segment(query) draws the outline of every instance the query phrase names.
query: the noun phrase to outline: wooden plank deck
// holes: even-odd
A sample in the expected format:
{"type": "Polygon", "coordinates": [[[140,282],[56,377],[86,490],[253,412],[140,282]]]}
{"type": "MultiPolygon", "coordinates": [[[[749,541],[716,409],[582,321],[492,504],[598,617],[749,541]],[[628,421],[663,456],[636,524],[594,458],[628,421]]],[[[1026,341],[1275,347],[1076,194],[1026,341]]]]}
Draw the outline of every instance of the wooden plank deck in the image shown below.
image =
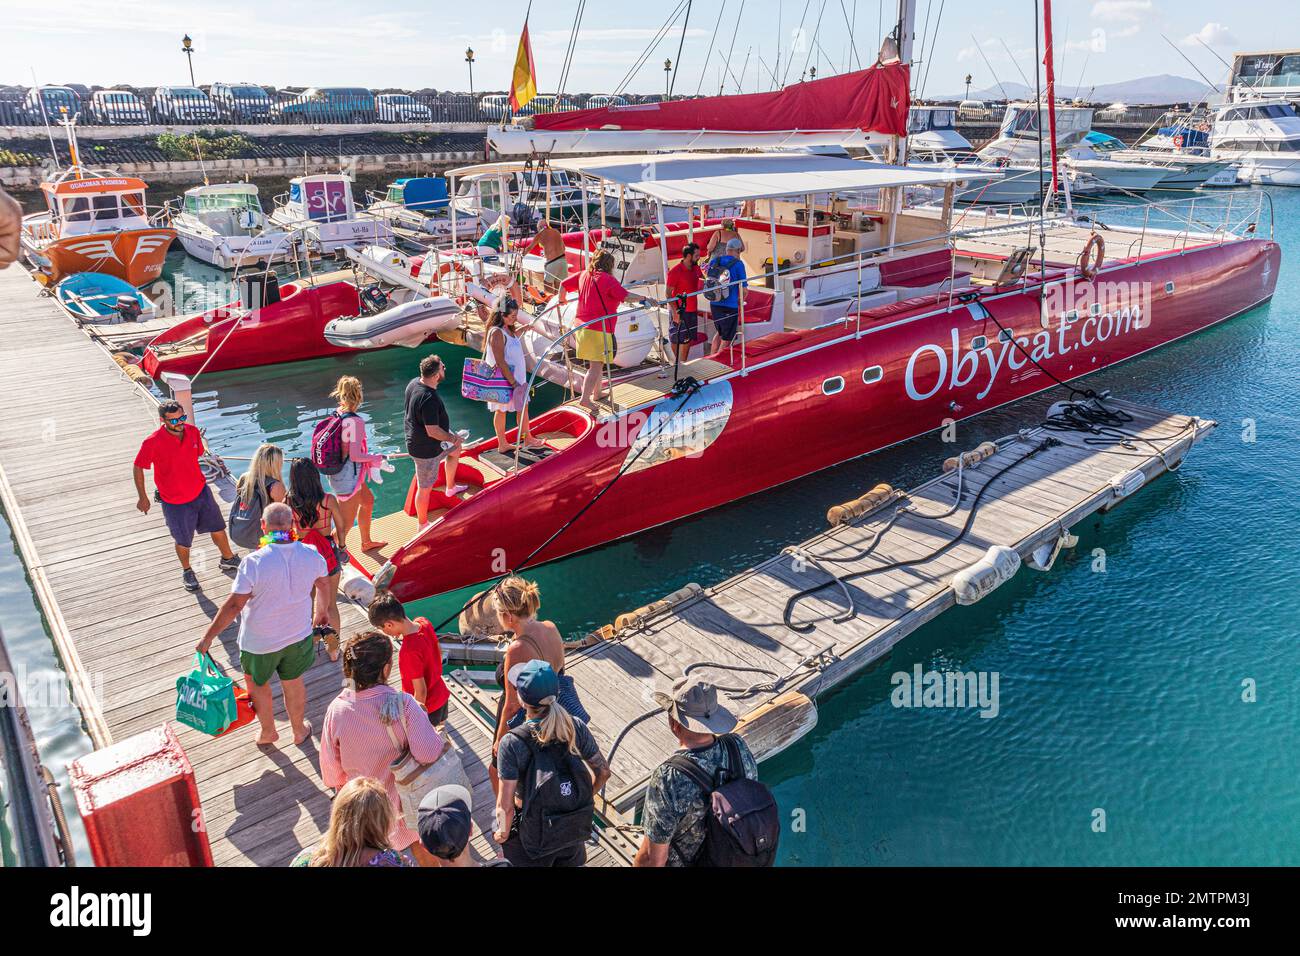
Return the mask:
{"type": "MultiPolygon", "coordinates": [[[[1131,447],[1087,445],[1081,433],[1037,430],[1007,439],[995,456],[962,474],[963,494],[957,502],[957,475],[945,473],[848,524],[832,528],[724,582],[616,632],[614,637],[571,655],[567,666],[592,717],[591,729],[606,752],[631,720],[655,708],[650,694],[690,671],[701,671],[721,687],[735,688],[723,695],[760,760],[777,753],[815,725],[815,697],[884,655],[895,643],[955,603],[952,574],[980,559],[992,544],[1013,548],[1023,557],[1055,539],[1086,516],[1118,502],[1110,479],[1139,467],[1148,481],[1178,462],[1215,424],[1111,399],[1106,404],[1134,416],[1127,428],[1142,438],[1131,447]],[[846,582],[853,610],[836,583],[798,603],[790,616],[798,630],[783,623],[787,600],[799,590],[831,580],[828,567],[840,576],[897,561],[911,564],[846,582]],[[937,556],[932,552],[955,539],[970,516],[972,500],[983,491],[968,534],[937,556]],[[890,525],[891,517],[904,502],[934,519],[908,514],[890,525]],[[801,561],[793,554],[840,559],[840,563],[801,561]],[[1050,437],[1059,443],[1024,456],[1050,437]],[[1010,462],[1018,463],[995,481],[993,475],[1010,462]],[[869,557],[861,554],[879,534],[879,540],[869,557]],[[714,665],[757,669],[742,672],[714,665]]],[[[662,719],[649,719],[630,730],[614,754],[608,795],[614,808],[629,818],[641,800],[649,772],[677,747],[662,719]]]]}
{"type": "MultiPolygon", "coordinates": [[[[177,677],[191,666],[193,647],[229,590],[230,577],[216,569],[217,555],[208,538],[196,539],[192,562],[203,588],[196,594],[185,593],[159,506],[143,517],[135,508],[131,464],[139,442],[158,425],[155,401],[127,380],[108,354],[91,340],[17,267],[0,272],[0,373],[8,385],[9,409],[0,422],[0,496],[92,740],[98,748],[171,719],[177,677]]],[[[314,845],[329,817],[329,795],[320,782],[317,746],[325,709],[341,688],[341,670],[322,651],[307,677],[308,715],[317,733],[304,747],[294,747],[277,688],[276,704],[281,741],[274,747],[257,748],[252,727],[215,739],[174,724],[194,768],[215,861],[227,865],[285,866],[300,849],[314,845]]],[[[484,727],[458,704],[451,708],[449,731],[462,750],[475,791],[475,849],[480,858],[497,855],[490,841],[493,802],[482,755],[491,749],[484,727]]],[[[233,626],[212,649],[215,660],[233,676],[240,670],[233,626]]],[[[366,626],[362,608],[341,599],[344,634],[366,626]]],[[[214,485],[224,507],[234,496],[230,481],[214,485]]],[[[601,850],[592,850],[593,865],[611,862],[601,850]]]]}

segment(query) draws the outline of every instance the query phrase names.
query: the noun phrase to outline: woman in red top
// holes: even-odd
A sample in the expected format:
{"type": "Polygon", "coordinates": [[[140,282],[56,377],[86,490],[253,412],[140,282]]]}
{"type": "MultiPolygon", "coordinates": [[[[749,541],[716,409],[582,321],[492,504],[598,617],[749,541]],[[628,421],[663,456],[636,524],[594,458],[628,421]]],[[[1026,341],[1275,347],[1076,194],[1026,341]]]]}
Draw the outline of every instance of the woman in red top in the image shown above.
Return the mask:
{"type": "Polygon", "coordinates": [[[331,580],[328,610],[328,622],[334,633],[324,638],[331,662],[339,660],[339,639],[340,615],[337,598],[337,592],[341,569],[336,547],[336,529],[342,527],[342,511],[335,496],[324,491],[319,471],[309,458],[297,458],[291,463],[289,477],[289,490],[286,500],[294,514],[294,527],[299,541],[316,549],[325,560],[328,576],[331,580]]]}
{"type": "Polygon", "coordinates": [[[615,260],[612,253],[601,249],[591,260],[587,270],[578,276],[577,291],[576,319],[581,328],[576,337],[576,357],[589,363],[583,382],[581,404],[592,411],[596,410],[597,393],[605,373],[605,365],[613,361],[614,351],[613,333],[616,326],[616,314],[619,307],[629,296],[629,292],[611,275],[615,260]]]}

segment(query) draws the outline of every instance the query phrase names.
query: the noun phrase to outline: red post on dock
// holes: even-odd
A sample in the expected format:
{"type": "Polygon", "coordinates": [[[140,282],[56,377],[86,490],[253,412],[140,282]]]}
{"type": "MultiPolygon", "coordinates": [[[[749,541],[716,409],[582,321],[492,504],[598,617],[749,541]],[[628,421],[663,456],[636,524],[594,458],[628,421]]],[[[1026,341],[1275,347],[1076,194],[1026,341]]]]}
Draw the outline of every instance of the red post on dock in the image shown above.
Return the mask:
{"type": "Polygon", "coordinates": [[[192,767],[170,726],[165,724],[84,756],[70,764],[69,775],[96,866],[214,866],[210,846],[202,821],[199,798],[192,767]]]}

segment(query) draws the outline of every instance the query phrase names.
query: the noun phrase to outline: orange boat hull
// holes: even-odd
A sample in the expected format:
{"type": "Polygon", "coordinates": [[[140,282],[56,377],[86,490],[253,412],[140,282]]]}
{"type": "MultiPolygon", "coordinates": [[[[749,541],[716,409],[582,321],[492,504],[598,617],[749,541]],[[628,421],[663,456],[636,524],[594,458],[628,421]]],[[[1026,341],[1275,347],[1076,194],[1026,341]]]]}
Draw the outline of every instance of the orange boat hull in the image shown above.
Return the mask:
{"type": "Polygon", "coordinates": [[[82,272],[98,272],[116,276],[134,286],[140,286],[160,278],[167,250],[177,233],[167,227],[99,233],[57,239],[42,249],[41,254],[50,263],[41,271],[48,276],[46,282],[52,284],[69,275],[82,272]]]}

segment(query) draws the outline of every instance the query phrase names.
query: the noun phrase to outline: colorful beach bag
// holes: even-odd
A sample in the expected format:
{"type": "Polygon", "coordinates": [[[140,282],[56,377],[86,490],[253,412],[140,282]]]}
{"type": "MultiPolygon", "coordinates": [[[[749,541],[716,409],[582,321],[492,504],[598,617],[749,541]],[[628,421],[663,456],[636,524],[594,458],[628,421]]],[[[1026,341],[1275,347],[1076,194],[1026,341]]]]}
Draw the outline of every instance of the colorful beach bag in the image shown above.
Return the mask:
{"type": "Polygon", "coordinates": [[[461,390],[462,396],[470,400],[503,404],[509,404],[512,398],[513,390],[501,370],[481,359],[465,358],[463,368],[461,390]]]}
{"type": "Polygon", "coordinates": [[[209,656],[196,652],[194,669],[188,674],[178,678],[176,683],[177,695],[175,718],[177,722],[213,736],[220,734],[236,721],[238,714],[233,680],[223,675],[209,656]]]}

